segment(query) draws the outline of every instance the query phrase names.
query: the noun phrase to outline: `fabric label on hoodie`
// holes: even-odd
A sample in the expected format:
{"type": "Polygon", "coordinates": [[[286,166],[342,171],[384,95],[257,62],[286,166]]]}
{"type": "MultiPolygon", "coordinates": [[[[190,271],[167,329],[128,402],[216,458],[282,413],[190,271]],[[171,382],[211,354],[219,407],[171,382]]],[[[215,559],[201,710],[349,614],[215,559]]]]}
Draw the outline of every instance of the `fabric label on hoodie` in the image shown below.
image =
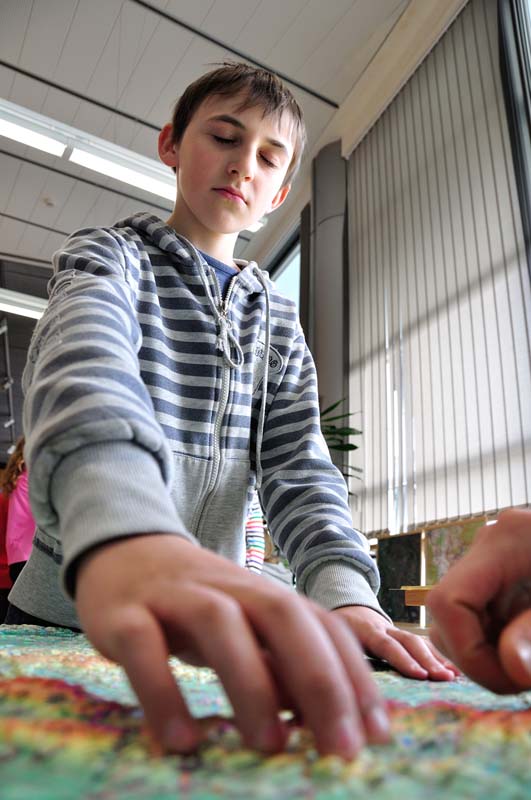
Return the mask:
{"type": "MultiPolygon", "coordinates": [[[[270,344],[269,351],[269,371],[273,374],[277,374],[281,372],[283,367],[283,361],[282,357],[277,349],[270,344]]],[[[255,353],[256,357],[263,361],[265,348],[265,343],[259,340],[256,344],[255,353]]]]}

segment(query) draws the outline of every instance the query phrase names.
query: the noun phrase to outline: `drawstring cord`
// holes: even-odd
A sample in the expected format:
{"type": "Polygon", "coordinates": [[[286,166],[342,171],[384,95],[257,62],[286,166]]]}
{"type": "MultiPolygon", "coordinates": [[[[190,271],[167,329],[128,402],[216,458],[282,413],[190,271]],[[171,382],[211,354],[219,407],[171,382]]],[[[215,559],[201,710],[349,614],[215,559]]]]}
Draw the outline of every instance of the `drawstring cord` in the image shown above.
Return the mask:
{"type": "Polygon", "coordinates": [[[203,261],[194,248],[190,248],[195,262],[198,268],[200,275],[216,324],[218,331],[216,342],[216,348],[222,353],[225,363],[229,366],[234,368],[242,365],[244,361],[243,351],[232,330],[232,323],[227,314],[221,295],[219,284],[215,277],[205,271],[203,261]],[[232,350],[234,349],[236,358],[232,358],[232,350]],[[212,294],[212,285],[214,287],[215,299],[212,294]]]}
{"type": "Polygon", "coordinates": [[[255,267],[253,271],[264,289],[266,305],[265,336],[265,342],[263,364],[262,396],[257,430],[255,454],[256,468],[256,489],[260,489],[262,484],[263,476],[261,457],[267,400],[269,376],[269,359],[270,337],[270,300],[269,293],[266,281],[259,268],[255,267]]]}
{"type": "Polygon", "coordinates": [[[244,360],[243,352],[239,343],[232,332],[232,322],[224,312],[218,313],[216,319],[219,326],[219,330],[216,342],[216,347],[223,355],[225,362],[230,366],[234,368],[242,365],[244,360]],[[236,361],[231,357],[232,348],[234,348],[236,355],[236,361]]]}

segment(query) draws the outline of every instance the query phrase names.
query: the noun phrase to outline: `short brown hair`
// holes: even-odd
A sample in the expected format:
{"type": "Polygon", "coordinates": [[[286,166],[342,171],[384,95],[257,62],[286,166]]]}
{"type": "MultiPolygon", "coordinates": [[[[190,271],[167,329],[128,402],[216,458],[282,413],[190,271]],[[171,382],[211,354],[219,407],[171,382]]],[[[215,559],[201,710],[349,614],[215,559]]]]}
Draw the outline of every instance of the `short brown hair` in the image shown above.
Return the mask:
{"type": "Polygon", "coordinates": [[[172,138],[174,143],[179,143],[194,114],[203,101],[211,96],[229,96],[244,93],[246,98],[237,110],[242,111],[250,107],[259,106],[263,107],[263,117],[274,114],[280,118],[286,112],[290,115],[293,125],[294,152],[283,183],[287,184],[295,175],[299,167],[306,141],[306,131],[301,108],[290,91],[275,74],[263,69],[243,63],[225,62],[216,69],[204,75],[189,85],[176,104],[172,116],[172,138]]]}

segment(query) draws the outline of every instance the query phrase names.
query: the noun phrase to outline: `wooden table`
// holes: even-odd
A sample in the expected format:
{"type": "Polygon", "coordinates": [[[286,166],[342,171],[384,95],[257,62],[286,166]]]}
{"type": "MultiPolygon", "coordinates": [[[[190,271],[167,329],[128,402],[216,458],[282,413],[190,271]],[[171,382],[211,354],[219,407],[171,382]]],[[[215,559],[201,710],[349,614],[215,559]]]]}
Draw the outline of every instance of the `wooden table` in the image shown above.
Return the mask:
{"type": "Polygon", "coordinates": [[[400,589],[404,591],[405,595],[404,601],[406,606],[424,606],[426,603],[426,599],[429,593],[435,586],[401,586],[400,589]]]}

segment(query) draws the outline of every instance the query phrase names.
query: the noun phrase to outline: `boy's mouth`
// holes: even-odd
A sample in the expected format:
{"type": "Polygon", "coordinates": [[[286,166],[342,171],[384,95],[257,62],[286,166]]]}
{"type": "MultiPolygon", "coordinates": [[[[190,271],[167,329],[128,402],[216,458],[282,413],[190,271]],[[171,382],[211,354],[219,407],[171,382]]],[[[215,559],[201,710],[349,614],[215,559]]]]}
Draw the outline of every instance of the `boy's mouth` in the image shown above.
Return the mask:
{"type": "Polygon", "coordinates": [[[215,191],[220,195],[225,198],[237,202],[245,203],[246,202],[242,194],[237,190],[229,186],[223,187],[214,187],[214,191],[215,191]]]}

